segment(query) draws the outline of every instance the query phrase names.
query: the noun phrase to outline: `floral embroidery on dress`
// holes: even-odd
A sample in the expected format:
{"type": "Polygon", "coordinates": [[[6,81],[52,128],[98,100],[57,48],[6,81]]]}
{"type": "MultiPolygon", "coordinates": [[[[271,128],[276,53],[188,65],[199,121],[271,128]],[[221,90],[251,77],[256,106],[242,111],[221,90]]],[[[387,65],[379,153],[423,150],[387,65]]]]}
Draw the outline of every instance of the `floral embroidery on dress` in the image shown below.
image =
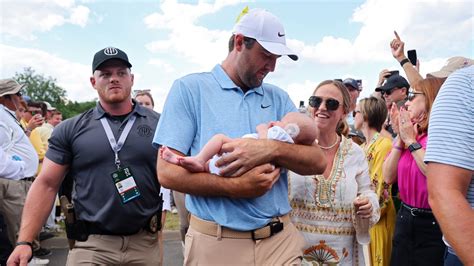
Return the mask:
{"type": "Polygon", "coordinates": [[[345,248],[342,249],[341,260],[336,251],[336,250],[325,244],[325,240],[320,240],[320,242],[318,245],[312,246],[305,250],[303,254],[303,259],[308,262],[310,262],[314,265],[337,265],[343,261],[349,254],[348,250],[345,248]]]}

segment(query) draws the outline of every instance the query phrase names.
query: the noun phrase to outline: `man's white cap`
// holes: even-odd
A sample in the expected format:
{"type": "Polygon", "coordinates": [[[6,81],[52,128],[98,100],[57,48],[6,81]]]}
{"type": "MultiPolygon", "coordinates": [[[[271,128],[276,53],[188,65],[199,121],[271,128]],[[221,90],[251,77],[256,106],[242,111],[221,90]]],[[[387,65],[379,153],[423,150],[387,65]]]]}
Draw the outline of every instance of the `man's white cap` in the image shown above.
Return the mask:
{"type": "Polygon", "coordinates": [[[250,9],[247,14],[243,15],[233,28],[233,34],[241,34],[247,37],[253,38],[264,48],[271,53],[277,55],[287,55],[294,61],[298,60],[298,56],[290,49],[286,45],[286,41],[284,28],[278,18],[266,10],[260,9],[250,9]]]}
{"type": "Polygon", "coordinates": [[[47,110],[49,111],[53,111],[57,109],[55,107],[51,107],[53,106],[48,102],[44,101],[45,105],[47,106],[47,110]]]}

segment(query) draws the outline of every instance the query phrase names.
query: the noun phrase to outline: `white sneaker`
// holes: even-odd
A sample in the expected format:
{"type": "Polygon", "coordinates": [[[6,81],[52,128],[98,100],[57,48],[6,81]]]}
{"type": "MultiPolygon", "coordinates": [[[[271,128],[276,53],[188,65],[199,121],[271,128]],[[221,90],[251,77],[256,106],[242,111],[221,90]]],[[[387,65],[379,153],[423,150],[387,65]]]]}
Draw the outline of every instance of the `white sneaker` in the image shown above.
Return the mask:
{"type": "Polygon", "coordinates": [[[28,266],[35,266],[44,265],[48,265],[50,261],[48,260],[50,259],[42,259],[35,257],[33,257],[31,261],[28,264],[28,266]]]}
{"type": "Polygon", "coordinates": [[[176,207],[172,207],[171,209],[171,213],[176,214],[178,213],[178,211],[176,207]]]}

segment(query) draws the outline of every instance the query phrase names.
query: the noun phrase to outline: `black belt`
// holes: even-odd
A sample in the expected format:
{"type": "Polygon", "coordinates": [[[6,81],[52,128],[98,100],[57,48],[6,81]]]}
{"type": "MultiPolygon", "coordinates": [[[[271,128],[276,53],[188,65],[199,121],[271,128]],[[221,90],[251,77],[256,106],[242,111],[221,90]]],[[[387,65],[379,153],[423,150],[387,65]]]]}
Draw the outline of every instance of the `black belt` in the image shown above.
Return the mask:
{"type": "Polygon", "coordinates": [[[412,216],[433,216],[433,213],[431,209],[419,208],[412,207],[408,205],[403,202],[402,201],[402,206],[410,212],[412,216]]]}
{"type": "Polygon", "coordinates": [[[34,177],[26,177],[22,179],[19,180],[24,181],[34,181],[34,177]]]}
{"type": "Polygon", "coordinates": [[[161,230],[161,215],[159,218],[158,215],[154,214],[153,216],[149,218],[146,224],[141,228],[135,231],[129,232],[113,232],[100,228],[97,224],[88,222],[84,222],[87,233],[87,235],[95,234],[102,235],[109,235],[126,236],[133,235],[138,233],[143,229],[151,233],[155,233],[160,230],[161,230]]]}
{"type": "Polygon", "coordinates": [[[132,232],[112,232],[101,228],[94,223],[86,222],[84,222],[87,233],[87,235],[95,234],[100,235],[109,235],[124,236],[133,235],[139,232],[141,230],[139,230],[132,232]]]}

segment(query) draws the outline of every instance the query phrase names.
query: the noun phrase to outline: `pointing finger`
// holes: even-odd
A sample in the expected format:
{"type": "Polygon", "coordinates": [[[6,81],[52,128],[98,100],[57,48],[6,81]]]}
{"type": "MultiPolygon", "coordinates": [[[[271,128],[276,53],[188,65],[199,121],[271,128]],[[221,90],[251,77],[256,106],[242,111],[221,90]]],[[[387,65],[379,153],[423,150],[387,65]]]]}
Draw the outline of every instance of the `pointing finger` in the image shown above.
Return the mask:
{"type": "Polygon", "coordinates": [[[397,32],[395,30],[394,33],[397,40],[400,40],[400,38],[397,32]]]}

